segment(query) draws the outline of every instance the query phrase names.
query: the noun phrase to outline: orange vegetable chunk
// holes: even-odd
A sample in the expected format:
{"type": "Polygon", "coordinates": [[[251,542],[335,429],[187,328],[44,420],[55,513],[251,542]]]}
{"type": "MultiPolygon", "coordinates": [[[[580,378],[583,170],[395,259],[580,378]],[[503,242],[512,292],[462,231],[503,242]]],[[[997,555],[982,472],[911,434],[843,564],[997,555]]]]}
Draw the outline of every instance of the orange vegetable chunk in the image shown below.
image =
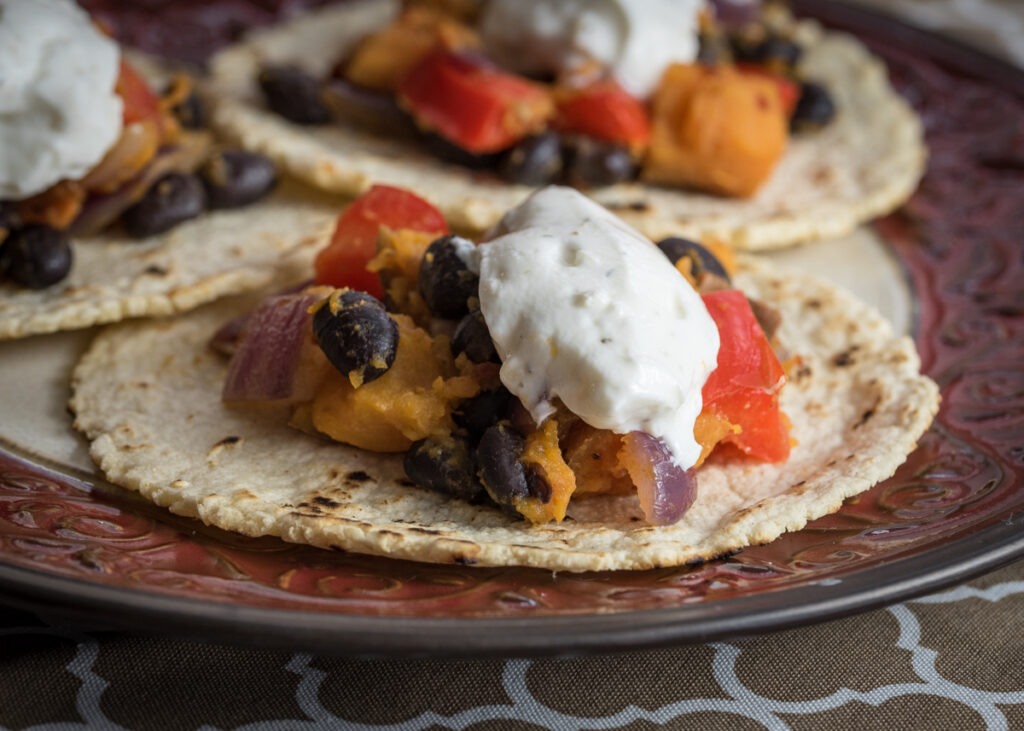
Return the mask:
{"type": "Polygon", "coordinates": [[[460,369],[451,359],[447,337],[433,338],[405,315],[394,315],[399,327],[399,344],[393,366],[380,377],[355,389],[346,376],[334,370],[323,380],[312,402],[312,419],[314,427],[333,439],[365,449],[380,452],[401,452],[409,448],[413,442],[428,436],[448,433],[455,427],[451,419],[452,407],[457,401],[475,395],[480,388],[469,366],[460,369]]]}
{"type": "Polygon", "coordinates": [[[520,460],[529,468],[537,469],[551,487],[551,496],[549,500],[543,501],[536,497],[528,497],[517,500],[515,508],[533,524],[548,522],[552,520],[559,522],[564,519],[569,501],[576,487],[576,477],[563,458],[559,445],[557,420],[551,417],[541,427],[527,436],[524,450],[520,460]]]}
{"type": "Polygon", "coordinates": [[[785,150],[788,139],[788,122],[777,85],[772,80],[726,67],[709,68],[698,65],[674,64],[666,70],[652,103],[652,137],[641,175],[648,182],[694,187],[726,195],[745,197],[752,195],[768,178],[785,150]]]}
{"type": "Polygon", "coordinates": [[[390,25],[364,38],[345,65],[344,76],[357,85],[380,91],[395,92],[405,75],[424,57],[435,49],[460,50],[479,46],[479,39],[474,31],[451,16],[425,7],[413,6],[408,8],[390,25]]]}

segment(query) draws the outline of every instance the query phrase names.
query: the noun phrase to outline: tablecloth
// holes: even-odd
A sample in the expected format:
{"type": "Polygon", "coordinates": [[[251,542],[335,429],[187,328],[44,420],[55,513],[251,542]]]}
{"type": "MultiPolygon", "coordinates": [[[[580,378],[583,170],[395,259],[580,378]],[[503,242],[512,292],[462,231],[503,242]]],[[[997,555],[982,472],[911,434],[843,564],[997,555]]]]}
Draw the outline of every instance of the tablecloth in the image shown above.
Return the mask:
{"type": "MultiPolygon", "coordinates": [[[[0,607],[0,726],[12,729],[315,729],[507,729],[794,728],[884,728],[975,729],[1024,728],[1024,561],[956,587],[872,612],[766,636],[632,653],[555,659],[427,660],[365,660],[268,651],[129,634],[86,632],[73,626],[54,626],[27,612],[0,607]]],[[[1024,66],[1024,4],[1011,0],[857,0],[881,10],[976,44],[1024,66]]]]}
{"type": "Polygon", "coordinates": [[[10,729],[250,729],[264,731],[337,728],[418,731],[422,729],[650,729],[655,727],[713,729],[981,729],[1024,728],[1024,565],[1023,561],[964,585],[866,614],[761,637],[652,651],[562,659],[438,660],[362,660],[267,651],[121,634],[85,634],[71,627],[48,626],[29,613],[0,612],[0,724],[10,729]]]}

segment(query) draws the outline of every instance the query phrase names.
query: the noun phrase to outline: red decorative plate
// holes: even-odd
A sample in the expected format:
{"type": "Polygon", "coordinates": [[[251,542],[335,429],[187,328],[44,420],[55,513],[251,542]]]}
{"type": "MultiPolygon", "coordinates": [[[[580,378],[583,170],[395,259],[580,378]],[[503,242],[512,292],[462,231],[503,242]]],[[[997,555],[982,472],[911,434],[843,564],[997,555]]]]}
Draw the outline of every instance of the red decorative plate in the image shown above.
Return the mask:
{"type": "MultiPolygon", "coordinates": [[[[876,230],[903,267],[911,285],[916,338],[925,371],[941,385],[944,403],[933,427],[897,474],[829,516],[771,543],[708,564],[655,571],[581,574],[425,565],[317,550],[268,539],[246,539],[170,515],[82,470],[81,444],[69,441],[70,419],[60,413],[61,384],[44,379],[22,407],[10,383],[56,348],[70,364],[84,339],[79,335],[4,344],[6,395],[0,454],[0,583],[5,601],[96,625],[327,652],[398,654],[556,653],[658,645],[765,631],[837,617],[959,582],[1024,554],[1024,181],[1024,72],[958,45],[862,11],[819,0],[799,0],[796,9],[858,34],[887,60],[894,82],[922,114],[932,157],[922,188],[903,210],[876,223],[876,230]],[[62,436],[26,446],[18,425],[32,421],[38,398],[46,399],[43,417],[62,436]]],[[[273,14],[257,3],[178,3],[146,3],[150,16],[120,10],[111,17],[124,36],[153,51],[171,49],[194,58],[240,26],[272,20],[273,14]],[[189,28],[202,15],[223,31],[184,46],[167,28],[189,28]]]]}

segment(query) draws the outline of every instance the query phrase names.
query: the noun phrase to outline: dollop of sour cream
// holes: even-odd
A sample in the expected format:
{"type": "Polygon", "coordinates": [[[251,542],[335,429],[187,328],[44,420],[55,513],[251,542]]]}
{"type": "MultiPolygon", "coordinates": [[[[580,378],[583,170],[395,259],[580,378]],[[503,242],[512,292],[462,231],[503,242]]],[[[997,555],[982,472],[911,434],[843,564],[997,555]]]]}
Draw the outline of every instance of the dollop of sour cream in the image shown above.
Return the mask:
{"type": "Polygon", "coordinates": [[[633,95],[644,98],[654,91],[666,67],[673,63],[690,63],[696,59],[699,46],[697,34],[699,12],[704,6],[704,0],[489,0],[481,20],[480,29],[486,49],[504,66],[524,74],[556,73],[596,62],[609,69],[620,84],[633,95]]]}
{"type": "Polygon", "coordinates": [[[701,450],[694,437],[694,423],[702,408],[701,387],[717,364],[719,333],[700,296],[653,243],[611,213],[572,188],[554,187],[542,188],[504,217],[493,232],[498,236],[476,248],[481,311],[502,361],[500,380],[520,400],[538,424],[554,412],[555,398],[591,426],[616,432],[644,431],[663,440],[683,470],[695,465],[701,450]]]}
{"type": "Polygon", "coordinates": [[[88,15],[70,0],[0,0],[0,198],[21,199],[42,191],[61,180],[79,178],[100,161],[119,136],[122,128],[122,101],[113,91],[119,74],[120,51],[116,43],[102,34],[92,23],[88,15]]]}

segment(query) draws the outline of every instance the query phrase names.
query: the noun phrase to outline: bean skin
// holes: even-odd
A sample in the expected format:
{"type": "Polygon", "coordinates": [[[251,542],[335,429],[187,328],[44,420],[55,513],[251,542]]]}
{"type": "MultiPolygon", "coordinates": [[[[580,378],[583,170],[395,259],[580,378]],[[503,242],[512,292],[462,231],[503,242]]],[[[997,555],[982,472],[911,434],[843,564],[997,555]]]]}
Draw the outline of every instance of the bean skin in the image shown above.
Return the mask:
{"type": "Polygon", "coordinates": [[[215,209],[235,208],[250,204],[264,197],[274,188],[277,182],[277,174],[275,165],[268,157],[255,153],[237,149],[230,149],[215,153],[206,161],[199,172],[204,185],[209,207],[215,209]]]}
{"type": "Polygon", "coordinates": [[[370,295],[359,291],[341,289],[335,291],[314,313],[312,324],[315,340],[330,362],[357,387],[381,377],[393,364],[397,353],[399,334],[397,323],[388,315],[382,303],[370,295]]]}
{"type": "Polygon", "coordinates": [[[131,235],[140,238],[162,233],[185,221],[200,215],[206,207],[206,194],[202,183],[197,176],[179,173],[170,173],[153,184],[141,200],[124,212],[122,219],[126,229],[131,235]]]}
{"type": "Polygon", "coordinates": [[[42,224],[32,224],[12,230],[0,247],[0,273],[21,285],[33,289],[43,289],[64,279],[70,271],[73,260],[73,256],[69,238],[64,232],[42,224]]]}
{"type": "Polygon", "coordinates": [[[454,433],[430,438],[415,442],[404,456],[403,465],[407,476],[420,487],[468,501],[484,496],[484,489],[477,476],[471,448],[466,437],[454,433]]]}

